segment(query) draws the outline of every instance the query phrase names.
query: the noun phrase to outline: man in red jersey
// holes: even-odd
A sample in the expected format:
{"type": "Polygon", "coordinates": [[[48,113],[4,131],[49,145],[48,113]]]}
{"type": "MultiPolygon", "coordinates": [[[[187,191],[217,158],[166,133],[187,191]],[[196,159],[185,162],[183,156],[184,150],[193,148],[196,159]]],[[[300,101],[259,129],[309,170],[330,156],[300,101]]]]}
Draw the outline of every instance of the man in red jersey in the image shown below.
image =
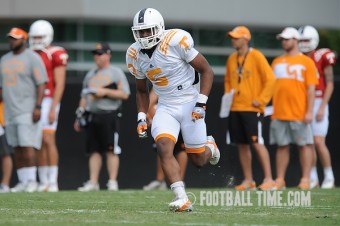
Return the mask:
{"type": "MultiPolygon", "coordinates": [[[[319,75],[319,84],[316,86],[315,99],[313,114],[312,128],[313,132],[315,149],[316,149],[323,167],[324,175],[324,179],[321,188],[334,188],[334,175],[332,170],[330,154],[325,142],[325,138],[327,134],[329,123],[328,117],[329,113],[328,104],[333,92],[334,87],[333,78],[333,67],[336,62],[335,53],[329,49],[325,48],[316,49],[319,43],[319,35],[317,31],[314,27],[308,25],[298,28],[301,36],[299,43],[300,50],[311,58],[314,62],[317,68],[319,75]]],[[[316,160],[316,152],[311,173],[311,188],[318,187],[319,183],[316,166],[317,158],[316,160]]]]}
{"type": "Polygon", "coordinates": [[[48,83],[47,83],[41,108],[42,110],[42,114],[41,118],[43,127],[43,138],[41,150],[38,153],[38,172],[40,184],[37,191],[43,191],[56,192],[59,190],[57,181],[58,175],[58,161],[59,159],[55,136],[58,122],[58,116],[60,108],[60,103],[65,87],[66,68],[68,57],[68,55],[64,48],[51,45],[53,39],[54,31],[52,26],[47,20],[37,20],[30,26],[29,35],[29,40],[30,48],[36,51],[43,60],[48,74],[48,83]]]}

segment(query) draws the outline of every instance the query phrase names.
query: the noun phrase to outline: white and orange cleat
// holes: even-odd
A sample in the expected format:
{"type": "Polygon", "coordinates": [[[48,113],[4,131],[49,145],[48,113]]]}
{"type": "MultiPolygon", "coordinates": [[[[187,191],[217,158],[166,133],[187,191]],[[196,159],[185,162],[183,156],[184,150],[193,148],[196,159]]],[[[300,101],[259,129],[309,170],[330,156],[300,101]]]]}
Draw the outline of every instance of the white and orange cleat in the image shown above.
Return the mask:
{"type": "Polygon", "coordinates": [[[212,154],[213,152],[211,159],[209,161],[211,165],[215,165],[219,162],[220,156],[220,152],[213,137],[211,136],[207,136],[207,146],[211,149],[213,149],[212,154]]]}
{"type": "Polygon", "coordinates": [[[175,212],[191,212],[193,208],[192,205],[191,201],[186,197],[187,198],[178,198],[173,201],[169,204],[169,207],[170,211],[175,212]]]}

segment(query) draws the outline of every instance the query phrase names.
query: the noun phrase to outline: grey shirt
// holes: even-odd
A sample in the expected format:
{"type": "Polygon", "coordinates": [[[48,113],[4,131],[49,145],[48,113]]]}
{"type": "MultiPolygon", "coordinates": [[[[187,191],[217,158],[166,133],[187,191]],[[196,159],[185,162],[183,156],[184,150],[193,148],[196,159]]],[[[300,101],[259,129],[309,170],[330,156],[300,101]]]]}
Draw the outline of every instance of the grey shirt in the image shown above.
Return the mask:
{"type": "Polygon", "coordinates": [[[97,113],[103,111],[117,110],[122,104],[122,99],[115,99],[106,97],[102,98],[93,98],[93,95],[86,93],[86,90],[91,89],[102,88],[106,88],[117,89],[119,84],[122,84],[122,89],[126,94],[130,95],[130,89],[129,84],[125,75],[123,71],[117,67],[112,66],[102,69],[93,69],[88,72],[85,77],[83,83],[83,89],[81,93],[81,97],[85,97],[87,105],[86,109],[92,113],[97,113]]]}
{"type": "Polygon", "coordinates": [[[43,62],[39,55],[33,51],[26,48],[21,54],[13,54],[13,52],[9,52],[2,57],[0,63],[0,87],[2,90],[3,99],[5,106],[4,110],[5,120],[23,114],[33,112],[36,103],[37,93],[37,86],[47,82],[48,79],[46,70],[43,62]]]}

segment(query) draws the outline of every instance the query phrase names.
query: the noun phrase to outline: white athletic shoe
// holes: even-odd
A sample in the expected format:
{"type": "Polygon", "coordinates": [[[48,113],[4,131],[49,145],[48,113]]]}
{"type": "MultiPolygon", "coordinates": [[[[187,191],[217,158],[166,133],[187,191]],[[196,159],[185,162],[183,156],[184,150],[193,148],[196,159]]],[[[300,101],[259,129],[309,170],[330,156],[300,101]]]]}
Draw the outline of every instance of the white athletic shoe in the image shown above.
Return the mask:
{"type": "Polygon", "coordinates": [[[170,211],[175,212],[188,212],[192,211],[193,208],[191,202],[188,198],[183,198],[179,199],[177,198],[169,204],[169,207],[170,211]]]}
{"type": "Polygon", "coordinates": [[[109,180],[107,184],[107,190],[110,191],[117,191],[119,190],[118,186],[118,182],[114,180],[109,180]]]}
{"type": "Polygon", "coordinates": [[[25,188],[25,192],[32,193],[32,192],[36,192],[38,187],[38,183],[34,181],[29,181],[31,182],[28,182],[25,188]]]}
{"type": "Polygon", "coordinates": [[[85,182],[83,186],[78,188],[78,191],[84,192],[95,191],[99,191],[99,184],[97,183],[98,184],[94,184],[89,181],[88,181],[86,182],[85,182]]]}
{"type": "Polygon", "coordinates": [[[147,186],[146,184],[143,188],[143,190],[147,191],[154,190],[165,190],[167,189],[167,185],[165,181],[161,181],[155,180],[153,181],[151,181],[147,186]]]}
{"type": "Polygon", "coordinates": [[[39,184],[37,190],[39,192],[47,192],[49,188],[48,184],[39,184]]]}
{"type": "Polygon", "coordinates": [[[14,187],[10,189],[10,191],[15,193],[20,192],[25,192],[25,190],[26,186],[22,183],[20,182],[18,183],[14,186],[14,187]]]}
{"type": "Polygon", "coordinates": [[[58,184],[50,184],[48,187],[48,192],[58,192],[59,190],[58,184]]]}
{"type": "Polygon", "coordinates": [[[10,192],[10,190],[9,186],[2,184],[0,184],[0,193],[6,193],[10,192]]]}
{"type": "Polygon", "coordinates": [[[214,147],[214,151],[212,156],[210,160],[210,164],[212,165],[216,165],[219,161],[220,157],[220,152],[213,137],[211,136],[207,136],[207,144],[212,144],[214,147]]]}
{"type": "Polygon", "coordinates": [[[319,186],[319,181],[317,180],[311,180],[310,183],[310,189],[318,188],[319,186]]]}
{"type": "Polygon", "coordinates": [[[334,186],[334,178],[333,180],[331,179],[325,179],[322,184],[321,187],[323,189],[329,189],[334,188],[335,184],[334,186]]]}

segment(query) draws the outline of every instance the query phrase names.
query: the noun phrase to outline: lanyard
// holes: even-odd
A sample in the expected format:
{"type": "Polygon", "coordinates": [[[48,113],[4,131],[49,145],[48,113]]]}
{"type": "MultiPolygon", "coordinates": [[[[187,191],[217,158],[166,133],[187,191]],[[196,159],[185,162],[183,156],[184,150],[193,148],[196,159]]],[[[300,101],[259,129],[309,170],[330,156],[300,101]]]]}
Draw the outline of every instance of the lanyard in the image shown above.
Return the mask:
{"type": "Polygon", "coordinates": [[[249,49],[248,49],[245,55],[241,64],[240,64],[238,60],[239,56],[239,54],[237,54],[237,67],[239,78],[239,83],[242,76],[243,70],[243,69],[247,56],[249,52],[249,49]]]}
{"type": "MultiPolygon", "coordinates": [[[[238,52],[237,55],[237,64],[238,76],[239,74],[238,79],[238,84],[240,84],[242,76],[243,70],[244,65],[248,54],[249,52],[249,47],[245,55],[241,64],[240,64],[238,60],[239,56],[238,52]]],[[[237,93],[240,94],[240,90],[239,89],[237,93]]]]}

